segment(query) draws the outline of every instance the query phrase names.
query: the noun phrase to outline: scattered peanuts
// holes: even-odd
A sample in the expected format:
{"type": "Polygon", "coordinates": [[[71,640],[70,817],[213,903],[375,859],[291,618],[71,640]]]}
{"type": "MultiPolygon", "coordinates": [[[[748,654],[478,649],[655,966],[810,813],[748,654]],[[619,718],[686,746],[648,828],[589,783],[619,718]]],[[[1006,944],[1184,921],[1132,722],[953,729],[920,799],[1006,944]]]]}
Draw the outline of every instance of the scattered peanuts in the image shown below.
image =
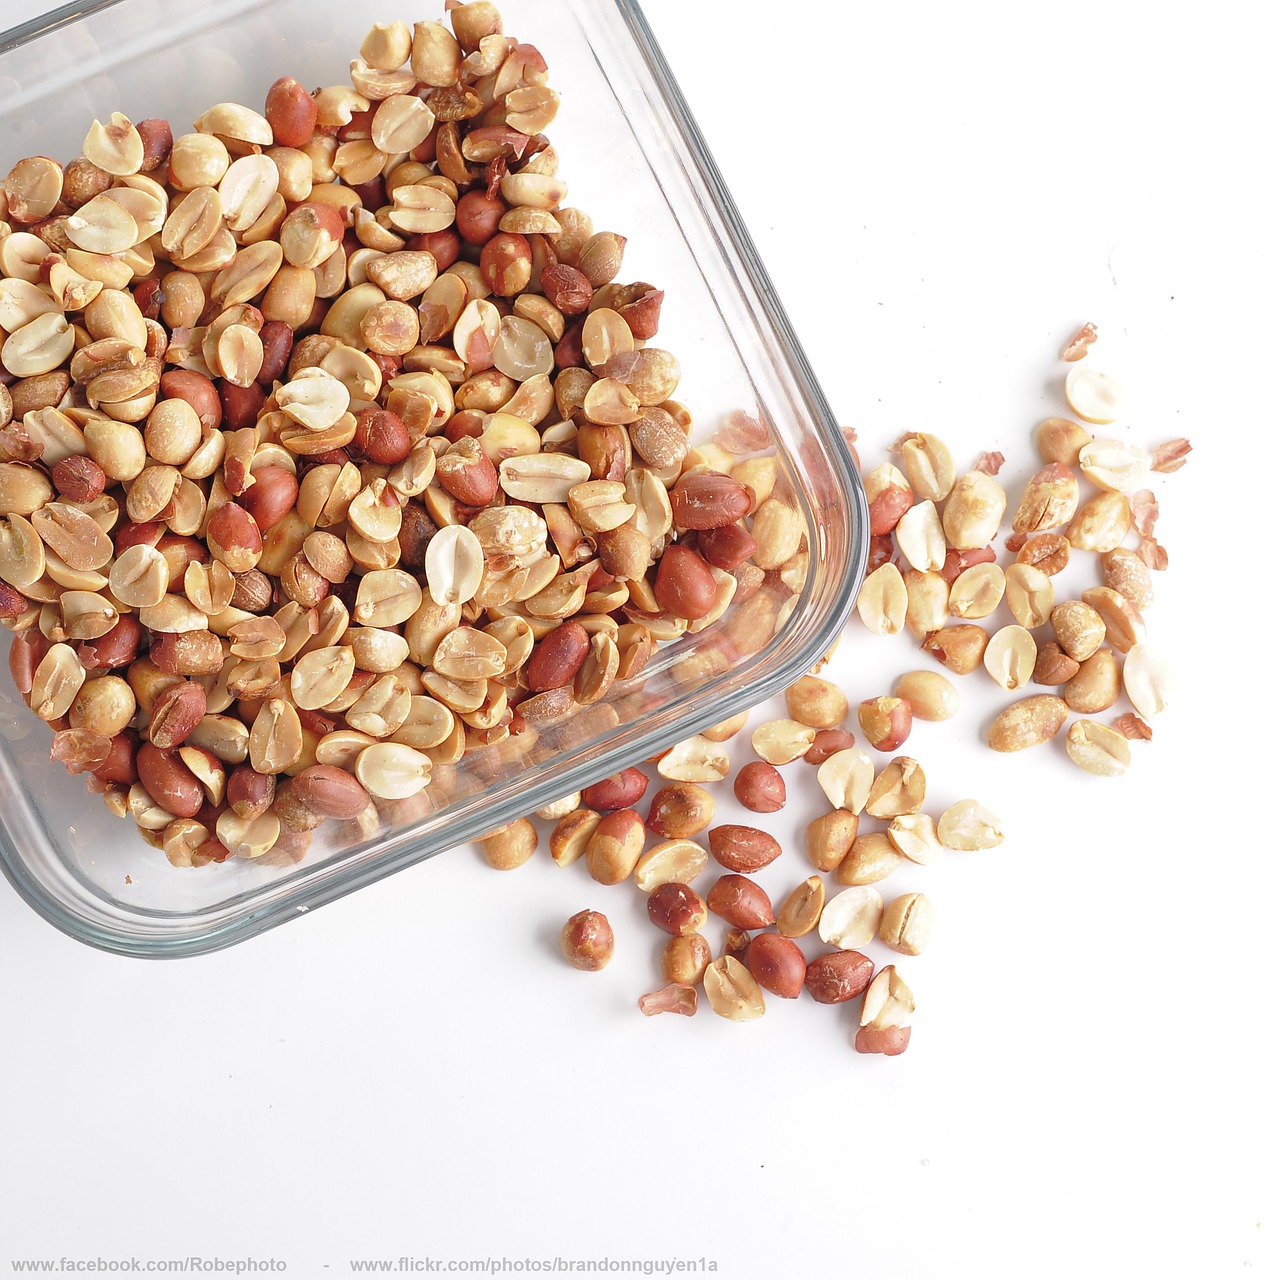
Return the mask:
{"type": "MultiPolygon", "coordinates": [[[[1174,440],[1150,456],[1125,441],[1099,441],[1070,418],[1042,422],[1035,443],[1044,465],[1030,477],[1014,510],[1004,562],[997,547],[1008,503],[998,476],[1006,459],[992,450],[959,476],[947,446],[934,435],[905,436],[894,446],[904,465],[883,464],[866,475],[873,545],[856,608],[866,629],[883,636],[909,629],[946,670],[962,676],[982,665],[1000,688],[1013,693],[1033,683],[1056,691],[1030,694],[1006,706],[987,728],[990,747],[1002,753],[1062,739],[1070,763],[1093,775],[1115,777],[1131,767],[1131,741],[1150,741],[1148,721],[1174,698],[1171,672],[1147,645],[1145,612],[1154,600],[1152,568],[1168,562],[1154,535],[1160,507],[1146,480],[1182,465],[1191,446],[1174,440]],[[1097,555],[1101,582],[1072,598],[1053,584],[1074,552],[1097,555]],[[1107,725],[1093,718],[1115,706],[1123,695],[1134,708],[1107,725]],[[1079,473],[1103,491],[1081,504],[1079,473]]],[[[669,929],[689,914],[690,937],[673,937],[663,955],[664,988],[641,998],[644,1011],[692,1011],[690,995],[700,980],[715,1012],[734,1021],[761,1017],[767,997],[796,998],[802,986],[819,1003],[838,1003],[866,993],[853,1045],[859,1052],[897,1055],[909,1045],[915,997],[894,964],[877,969],[858,948],[878,943],[903,956],[917,956],[929,942],[935,911],[929,897],[915,890],[884,899],[875,886],[904,867],[927,867],[954,853],[994,849],[1006,835],[999,817],[976,799],[959,800],[937,816],[927,811],[926,772],[914,757],[897,756],[879,770],[844,724],[851,708],[846,693],[814,670],[787,690],[788,719],[760,723],[750,738],[755,756],[734,779],[735,798],[752,812],[778,812],[793,796],[785,769],[810,766],[832,809],[808,822],[804,852],[816,871],[774,905],[751,876],[786,853],[776,840],[753,828],[725,824],[707,832],[713,858],[726,868],[705,895],[706,909],[731,925],[724,952],[715,962],[700,935],[702,897],[675,877],[679,867],[691,878],[707,865],[706,851],[690,838],[691,854],[659,846],[637,879],[660,888],[657,924],[669,929]],[[813,934],[838,951],[806,961],[798,941],[813,934]],[[826,875],[842,888],[829,894],[826,875]]],[[[873,751],[898,751],[919,722],[945,722],[960,713],[960,691],[946,675],[928,669],[904,672],[892,689],[857,703],[857,728],[873,751]]],[[[1115,422],[1121,401],[1116,382],[1081,362],[1096,342],[1097,329],[1087,324],[1067,343],[1068,403],[1087,423],[1115,422]]],[[[726,777],[729,757],[711,751],[745,727],[741,716],[662,757],[663,776],[726,777]]]]}
{"type": "MultiPolygon", "coordinates": [[[[1155,600],[1154,573],[1168,568],[1168,552],[1154,538],[1160,505],[1149,480],[1183,467],[1192,446],[1185,438],[1163,442],[1150,452],[1130,440],[1095,438],[1088,428],[1065,416],[1042,421],[1033,435],[1042,466],[1029,477],[1011,517],[1012,533],[1004,545],[1014,559],[1001,567],[995,544],[1007,504],[994,454],[984,456],[973,471],[956,477],[949,450],[933,436],[903,436],[892,448],[902,456],[903,471],[889,464],[871,468],[866,477],[869,498],[877,499],[873,544],[857,609],[867,629],[882,636],[899,632],[899,612],[928,655],[959,676],[983,667],[1000,687],[1012,693],[1032,684],[1060,689],[1061,695],[1036,694],[1006,708],[989,726],[988,743],[995,751],[1012,752],[1057,738],[1071,713],[1095,717],[1126,697],[1137,714],[1121,713],[1114,731],[1088,720],[1069,727],[1064,750],[1071,762],[1098,774],[1123,772],[1130,762],[1128,750],[1111,739],[1150,740],[1148,721],[1168,704],[1174,686],[1172,672],[1148,647],[1146,611],[1155,600]],[[1053,583],[1072,561],[1072,552],[1096,554],[1100,583],[1071,598],[1053,583]],[[940,502],[945,554],[939,569],[927,511],[940,502]],[[1100,490],[1081,502],[1081,477],[1100,490]],[[900,573],[894,544],[909,568],[900,573]]],[[[1068,409],[1089,425],[1111,425],[1121,417],[1124,401],[1118,382],[1087,360],[1100,337],[1096,325],[1084,324],[1066,344],[1061,357],[1070,366],[1062,388],[1068,409]]],[[[952,685],[935,672],[910,672],[894,688],[917,719],[943,719],[955,714],[960,701],[952,685]]],[[[883,697],[866,701],[858,714],[872,745],[886,733],[883,697]]]]}
{"type": "MultiPolygon", "coordinates": [[[[1000,817],[974,798],[929,813],[926,771],[915,756],[898,755],[880,768],[859,744],[890,754],[912,737],[914,722],[941,723],[960,714],[960,691],[941,671],[907,671],[891,689],[856,703],[856,734],[844,728],[851,706],[846,692],[819,674],[821,664],[786,690],[787,718],[763,721],[750,735],[754,755],[732,782],[736,799],[753,813],[778,813],[795,795],[786,769],[810,768],[831,809],[807,823],[803,852],[816,871],[774,904],[754,876],[787,854],[780,841],[753,827],[730,823],[707,829],[708,852],[697,840],[713,805],[695,805],[674,786],[711,785],[731,772],[726,743],[745,727],[742,716],[679,745],[658,759],[658,773],[684,781],[659,793],[649,827],[665,840],[635,863],[635,880],[650,893],[649,918],[674,936],[662,953],[665,987],[640,998],[644,1012],[692,1012],[699,981],[715,1013],[734,1021],[756,1020],[767,1008],[767,998],[808,996],[823,1005],[864,997],[853,1045],[858,1052],[897,1056],[909,1045],[916,997],[894,964],[877,967],[860,949],[880,945],[901,956],[918,956],[931,941],[935,909],[925,892],[911,891],[885,897],[877,886],[903,869],[926,868],[956,853],[995,849],[1006,837],[1000,817]],[[719,960],[700,933],[710,914],[731,925],[719,960]],[[726,870],[703,895],[690,884],[713,860],[726,870]],[[800,943],[814,934],[835,951],[807,960],[800,943]]],[[[933,435],[907,435],[894,446],[903,464],[873,467],[866,480],[873,537],[857,613],[872,634],[895,635],[907,628],[946,670],[960,677],[982,666],[1004,692],[1048,685],[1004,706],[987,728],[987,742],[999,754],[1060,741],[1070,764],[1096,777],[1117,777],[1132,765],[1130,742],[1152,740],[1147,722],[1175,698],[1171,672],[1147,643],[1146,611],[1155,599],[1152,564],[1165,562],[1155,538],[1159,502],[1143,485],[1153,473],[1181,466],[1190,445],[1173,441],[1154,458],[1128,443],[1097,439],[1070,419],[1049,419],[1035,433],[1043,463],[1024,484],[1001,559],[999,534],[1009,505],[1001,481],[1002,453],[983,452],[973,470],[959,476],[945,443],[933,435]],[[1054,585],[1075,553],[1096,555],[1101,582],[1072,596],[1054,585]],[[1109,725],[1095,719],[1123,697],[1134,707],[1109,725]],[[1080,474],[1103,491],[1080,501],[1080,474]]],[[[1067,345],[1069,405],[1088,422],[1114,422],[1121,399],[1115,382],[1083,363],[1098,334],[1087,324],[1067,345]]],[[[706,478],[675,502],[690,502],[695,521],[731,490],[706,478]]]]}

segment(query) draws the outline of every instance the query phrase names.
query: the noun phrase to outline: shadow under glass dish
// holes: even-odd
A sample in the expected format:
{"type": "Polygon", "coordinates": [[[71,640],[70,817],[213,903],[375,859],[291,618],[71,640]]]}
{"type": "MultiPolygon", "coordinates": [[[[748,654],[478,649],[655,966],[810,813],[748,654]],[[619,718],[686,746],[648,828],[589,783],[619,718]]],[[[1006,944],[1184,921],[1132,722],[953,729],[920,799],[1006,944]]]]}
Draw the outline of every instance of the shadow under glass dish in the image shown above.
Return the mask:
{"type": "MultiPolygon", "coordinates": [[[[638,5],[626,0],[505,0],[506,30],[542,49],[563,104],[552,134],[573,205],[590,212],[597,228],[628,236],[624,278],[650,281],[666,292],[660,341],[682,364],[679,398],[694,414],[694,443],[709,439],[726,413],[745,410],[769,425],[779,462],[779,486],[791,490],[808,526],[809,578],[795,597],[772,586],[731,607],[721,620],[662,649],[636,679],[616,685],[603,700],[543,732],[531,750],[470,754],[394,825],[356,843],[343,843],[333,822],[322,827],[303,862],[269,858],[178,871],[49,758],[50,731],[21,702],[6,673],[0,673],[0,866],[28,903],[59,928],[90,945],[137,956],[189,956],[227,946],[556,800],[766,698],[812,666],[837,637],[860,585],[867,549],[865,499],[842,436],[638,5]]],[[[92,120],[119,109],[134,120],[163,114],[180,134],[214,101],[237,101],[259,108],[271,81],[286,74],[313,86],[340,82],[367,29],[390,15],[384,0],[230,0],[119,0],[66,8],[0,37],[1,168],[31,154],[73,159],[92,120]]],[[[0,631],[0,657],[11,641],[0,631]]]]}

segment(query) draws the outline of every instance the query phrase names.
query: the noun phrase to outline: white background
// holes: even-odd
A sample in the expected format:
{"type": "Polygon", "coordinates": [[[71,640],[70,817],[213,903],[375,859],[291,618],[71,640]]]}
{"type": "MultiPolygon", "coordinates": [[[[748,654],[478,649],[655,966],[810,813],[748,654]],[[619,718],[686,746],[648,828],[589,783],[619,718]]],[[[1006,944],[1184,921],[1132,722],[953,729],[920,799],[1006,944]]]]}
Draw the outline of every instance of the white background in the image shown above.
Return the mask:
{"type": "MultiPolygon", "coordinates": [[[[1116,432],[1145,445],[1187,434],[1196,448],[1187,467],[1157,486],[1171,565],[1149,617],[1153,641],[1178,663],[1182,695],[1123,781],[1085,778],[1056,746],[1000,758],[981,745],[996,691],[981,672],[962,682],[965,712],[948,726],[919,725],[907,746],[929,770],[935,804],[975,794],[1002,813],[1010,836],[1002,848],[895,875],[886,891],[927,890],[939,915],[930,950],[902,964],[920,1004],[911,1048],[900,1060],[865,1059],[849,1047],[854,1010],[775,1001],[759,1024],[639,1017],[634,998],[654,985],[661,938],[644,924],[642,895],[536,861],[503,877],[464,848],[227,953],[175,964],[125,962],[69,942],[0,890],[0,1257],[277,1256],[303,1276],[345,1272],[349,1257],[715,1258],[721,1275],[970,1277],[1278,1275],[1275,1066],[1275,406],[1275,361],[1274,76],[1249,7],[1187,6],[729,4],[650,0],[646,7],[840,419],[857,426],[866,462],[908,428],[942,433],[964,466],[987,447],[1004,451],[1013,499],[1034,464],[1031,429],[1062,409],[1060,344],[1086,318],[1104,333],[1089,360],[1123,378],[1131,407],[1116,432]],[[600,976],[569,971],[555,949],[562,920],[587,905],[609,911],[619,936],[617,960],[600,976]]],[[[832,671],[856,703],[917,663],[906,640],[874,640],[854,624],[832,671]]],[[[823,804],[800,763],[786,770],[794,801],[774,827],[788,850],[763,879],[776,892],[808,875],[798,837],[823,804]]]]}

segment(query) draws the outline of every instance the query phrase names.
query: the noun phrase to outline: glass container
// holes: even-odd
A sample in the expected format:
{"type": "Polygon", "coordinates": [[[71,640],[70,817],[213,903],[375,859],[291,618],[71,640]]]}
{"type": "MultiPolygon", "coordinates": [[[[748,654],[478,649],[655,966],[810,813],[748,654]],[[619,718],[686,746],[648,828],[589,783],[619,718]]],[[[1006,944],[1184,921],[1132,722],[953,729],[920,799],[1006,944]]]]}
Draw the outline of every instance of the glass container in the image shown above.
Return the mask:
{"type": "MultiPolygon", "coordinates": [[[[573,204],[591,213],[597,227],[627,236],[625,278],[650,281],[667,292],[659,341],[682,362],[680,398],[694,414],[693,442],[709,441],[726,415],[744,411],[766,424],[778,459],[780,491],[790,491],[807,524],[808,568],[786,586],[774,580],[712,625],[664,646],[637,678],[616,684],[605,699],[543,732],[532,746],[482,752],[441,773],[419,801],[401,806],[373,833],[325,825],[300,863],[280,856],[179,870],[49,758],[50,731],[23,704],[4,671],[0,673],[0,865],[21,895],[54,925],[91,945],[134,956],[194,955],[234,943],[536,809],[765,699],[811,667],[837,638],[860,583],[868,548],[866,505],[852,458],[694,121],[638,5],[629,0],[509,0],[501,6],[508,32],[541,48],[564,105],[551,133],[573,204]]],[[[118,109],[133,119],[164,115],[182,133],[202,110],[221,100],[261,107],[268,84],[285,73],[310,86],[340,83],[369,25],[400,15],[368,0],[101,0],[67,7],[0,36],[0,172],[27,154],[73,159],[92,120],[118,109]]],[[[0,658],[11,640],[0,630],[0,658]]]]}

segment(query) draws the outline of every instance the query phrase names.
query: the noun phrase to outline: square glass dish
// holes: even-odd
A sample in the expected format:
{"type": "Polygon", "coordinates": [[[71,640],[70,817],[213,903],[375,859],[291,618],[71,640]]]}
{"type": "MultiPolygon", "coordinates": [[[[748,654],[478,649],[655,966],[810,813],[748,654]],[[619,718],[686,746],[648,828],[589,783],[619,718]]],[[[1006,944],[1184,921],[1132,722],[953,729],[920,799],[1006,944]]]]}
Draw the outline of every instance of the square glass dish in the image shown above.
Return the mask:
{"type": "MultiPolygon", "coordinates": [[[[301,862],[274,856],[180,871],[49,758],[50,735],[0,671],[0,864],[21,895],[55,926],[94,946],[137,956],[187,956],[229,945],[558,799],[763,700],[812,666],[837,637],[860,585],[868,545],[866,505],[853,461],[688,109],[635,0],[505,0],[506,31],[542,50],[563,106],[551,132],[572,205],[590,212],[597,227],[628,236],[624,280],[649,280],[667,293],[659,342],[678,356],[684,373],[677,395],[692,412],[694,445],[709,441],[726,415],[742,410],[766,424],[778,462],[779,492],[790,493],[807,527],[808,565],[786,575],[769,574],[765,586],[711,625],[665,644],[637,677],[615,683],[604,699],[542,730],[536,741],[471,753],[437,776],[417,804],[402,806],[370,835],[322,827],[301,862]]],[[[0,36],[0,173],[24,156],[44,154],[67,161],[79,153],[89,122],[118,109],[134,120],[163,115],[179,133],[214,102],[233,101],[260,109],[267,86],[280,75],[293,75],[309,87],[341,83],[366,31],[374,21],[438,19],[440,11],[398,11],[392,0],[91,0],[0,36]]],[[[0,630],[0,659],[12,640],[0,630]]]]}

